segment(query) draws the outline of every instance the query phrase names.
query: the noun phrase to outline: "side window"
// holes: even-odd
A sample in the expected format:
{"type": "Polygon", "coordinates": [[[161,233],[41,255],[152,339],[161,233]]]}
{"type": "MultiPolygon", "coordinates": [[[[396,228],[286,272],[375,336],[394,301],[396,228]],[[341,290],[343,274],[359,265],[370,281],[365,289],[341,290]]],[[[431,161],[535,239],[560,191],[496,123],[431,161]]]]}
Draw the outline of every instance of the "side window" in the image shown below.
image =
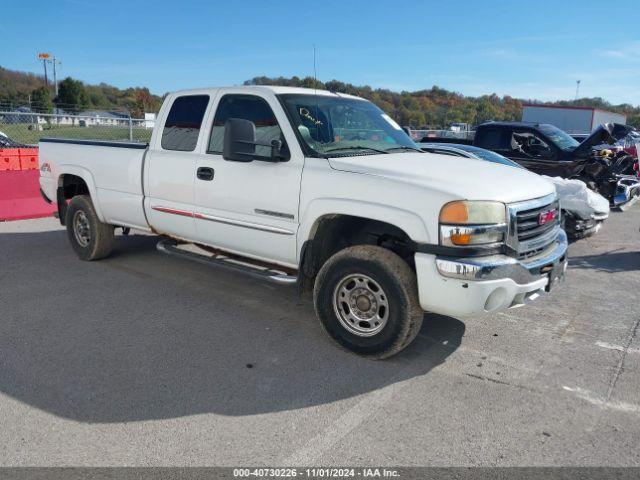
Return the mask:
{"type": "MultiPolygon", "coordinates": [[[[283,151],[287,150],[282,133],[272,110],[266,101],[260,97],[248,95],[226,95],[221,98],[214,119],[208,149],[208,153],[222,154],[225,126],[226,121],[231,118],[243,119],[252,121],[256,127],[256,141],[268,144],[273,140],[283,140],[283,151]]],[[[271,155],[271,148],[264,146],[256,146],[256,155],[267,156],[271,155]]]]}
{"type": "Polygon", "coordinates": [[[508,148],[505,141],[504,142],[505,134],[504,136],[505,131],[499,128],[487,128],[482,133],[481,144],[483,148],[490,150],[508,150],[508,148]]]}
{"type": "Polygon", "coordinates": [[[209,95],[190,95],[176,98],[173,103],[166,120],[163,131],[161,141],[162,148],[166,150],[185,151],[193,151],[196,146],[198,137],[202,122],[209,99],[209,95]]]}
{"type": "Polygon", "coordinates": [[[545,141],[538,135],[535,132],[523,130],[519,131],[517,130],[512,133],[511,138],[510,147],[512,152],[521,156],[533,158],[549,158],[553,157],[553,151],[545,141]]]}

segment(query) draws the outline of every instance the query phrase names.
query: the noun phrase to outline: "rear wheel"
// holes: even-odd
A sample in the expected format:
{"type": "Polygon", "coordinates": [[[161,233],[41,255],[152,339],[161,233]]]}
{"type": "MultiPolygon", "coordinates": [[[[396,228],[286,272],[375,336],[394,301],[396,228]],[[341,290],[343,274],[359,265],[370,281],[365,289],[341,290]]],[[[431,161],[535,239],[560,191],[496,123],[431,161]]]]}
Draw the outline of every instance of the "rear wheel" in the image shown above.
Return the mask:
{"type": "Polygon", "coordinates": [[[72,198],[67,209],[65,221],[69,240],[74,250],[80,259],[88,261],[97,260],[107,257],[111,252],[115,243],[114,230],[113,226],[103,223],[99,220],[89,196],[85,195],[80,195],[72,198]]]}
{"type": "Polygon", "coordinates": [[[323,326],[332,338],[345,348],[363,356],[379,359],[387,358],[397,353],[411,343],[416,336],[422,323],[423,313],[419,305],[415,274],[401,258],[389,250],[376,246],[362,245],[347,248],[333,255],[321,269],[316,279],[314,291],[314,303],[317,314],[323,326]]]}

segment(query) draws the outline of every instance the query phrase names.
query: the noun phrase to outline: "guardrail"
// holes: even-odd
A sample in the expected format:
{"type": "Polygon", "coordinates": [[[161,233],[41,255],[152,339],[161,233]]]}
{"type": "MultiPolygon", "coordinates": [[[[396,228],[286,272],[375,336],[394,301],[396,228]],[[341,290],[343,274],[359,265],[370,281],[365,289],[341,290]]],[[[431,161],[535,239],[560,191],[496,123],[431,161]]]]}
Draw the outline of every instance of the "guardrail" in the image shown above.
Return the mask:
{"type": "Polygon", "coordinates": [[[137,119],[115,114],[107,116],[101,115],[46,114],[42,113],[13,111],[15,112],[0,112],[0,132],[4,133],[9,139],[18,144],[31,145],[37,144],[38,140],[43,137],[52,137],[95,140],[106,140],[117,141],[121,140],[147,142],[150,140],[151,134],[155,121],[146,119],[137,119]]]}

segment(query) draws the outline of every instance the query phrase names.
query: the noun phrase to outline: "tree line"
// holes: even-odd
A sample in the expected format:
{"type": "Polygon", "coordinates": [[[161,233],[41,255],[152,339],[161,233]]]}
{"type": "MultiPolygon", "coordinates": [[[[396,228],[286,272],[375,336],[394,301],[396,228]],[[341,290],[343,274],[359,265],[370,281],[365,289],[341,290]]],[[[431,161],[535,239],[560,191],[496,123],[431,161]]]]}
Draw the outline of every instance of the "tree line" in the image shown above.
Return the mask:
{"type": "Polygon", "coordinates": [[[122,89],[103,83],[96,85],[90,85],[69,77],[65,78],[59,82],[57,97],[53,85],[44,86],[44,77],[30,73],[13,71],[0,67],[0,106],[27,106],[33,111],[40,113],[52,113],[55,108],[74,114],[88,109],[125,112],[135,118],[142,118],[145,112],[157,112],[162,102],[162,97],[150,93],[149,89],[145,87],[135,87],[122,89]]]}
{"type": "MultiPolygon", "coordinates": [[[[272,77],[258,76],[244,82],[245,85],[280,85],[323,89],[360,96],[373,102],[402,125],[418,128],[440,129],[448,127],[451,123],[460,122],[475,125],[491,120],[521,120],[523,103],[552,104],[538,101],[534,99],[526,100],[493,94],[476,97],[467,96],[435,86],[421,90],[396,92],[386,89],[358,86],[336,80],[322,82],[310,77],[272,77]]],[[[44,86],[43,76],[10,70],[0,67],[0,104],[29,105],[35,112],[50,113],[56,107],[72,113],[90,109],[128,112],[133,118],[142,118],[145,112],[157,112],[164,97],[152,94],[146,86],[121,89],[104,83],[90,85],[68,77],[59,82],[58,95],[54,95],[53,86],[44,86]]],[[[557,105],[594,107],[625,114],[630,125],[640,128],[640,106],[633,106],[629,104],[613,105],[600,97],[554,102],[557,105]]]]}
{"type": "Polygon", "coordinates": [[[533,99],[526,100],[492,94],[475,97],[466,96],[435,86],[424,90],[395,92],[387,89],[374,89],[369,86],[357,86],[336,80],[325,82],[318,81],[311,77],[280,77],[276,78],[261,76],[244,82],[245,85],[279,85],[322,89],[359,96],[370,100],[401,124],[415,128],[434,129],[447,128],[451,123],[458,122],[476,125],[488,121],[521,121],[523,104],[559,105],[568,106],[588,106],[625,114],[627,118],[627,123],[640,129],[640,106],[635,107],[629,104],[614,105],[599,97],[555,102],[543,102],[533,99]]]}

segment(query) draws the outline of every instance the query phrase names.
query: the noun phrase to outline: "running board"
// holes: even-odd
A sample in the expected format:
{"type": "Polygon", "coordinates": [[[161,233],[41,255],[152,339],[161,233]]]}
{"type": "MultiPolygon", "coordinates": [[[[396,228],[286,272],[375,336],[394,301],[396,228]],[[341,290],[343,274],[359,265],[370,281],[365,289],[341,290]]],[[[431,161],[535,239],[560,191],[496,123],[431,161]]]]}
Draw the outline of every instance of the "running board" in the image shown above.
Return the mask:
{"type": "Polygon", "coordinates": [[[181,244],[171,239],[161,239],[157,244],[157,250],[166,254],[199,262],[205,264],[219,266],[232,271],[248,274],[257,278],[280,284],[293,284],[297,282],[297,276],[288,274],[284,271],[280,271],[272,266],[267,266],[257,263],[252,260],[238,257],[230,254],[226,255],[217,251],[208,251],[193,244],[185,243],[181,244]]]}

